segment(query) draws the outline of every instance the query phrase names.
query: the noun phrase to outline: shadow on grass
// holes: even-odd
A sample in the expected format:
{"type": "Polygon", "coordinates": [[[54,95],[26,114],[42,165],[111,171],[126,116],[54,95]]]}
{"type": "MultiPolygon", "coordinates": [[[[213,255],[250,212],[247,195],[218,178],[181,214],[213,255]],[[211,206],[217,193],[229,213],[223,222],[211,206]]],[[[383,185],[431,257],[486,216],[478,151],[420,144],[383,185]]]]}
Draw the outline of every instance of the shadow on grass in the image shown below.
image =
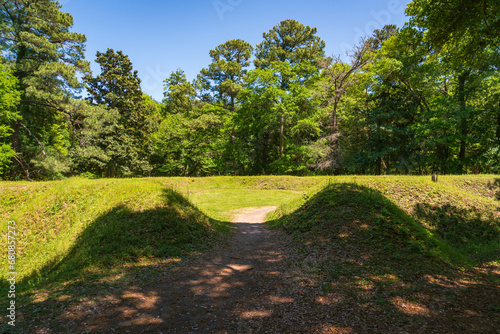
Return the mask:
{"type": "Polygon", "coordinates": [[[494,195],[497,200],[500,200],[500,178],[498,179],[496,179],[492,182],[488,182],[488,188],[495,193],[494,194],[494,195]]]}
{"type": "Polygon", "coordinates": [[[444,205],[431,205],[427,203],[416,203],[415,208],[416,215],[419,219],[423,219],[432,228],[434,233],[450,245],[479,263],[489,261],[496,261],[500,260],[500,225],[493,213],[487,213],[481,212],[474,208],[461,208],[455,205],[448,203],[444,205]]]}
{"type": "MultiPolygon", "coordinates": [[[[439,231],[447,227],[447,238],[442,238],[440,232],[432,233],[378,191],[355,184],[337,184],[325,188],[293,213],[270,223],[273,227],[280,227],[294,236],[300,246],[299,255],[295,260],[307,277],[322,291],[322,304],[332,306],[331,316],[350,313],[349,321],[355,332],[434,332],[463,333],[470,332],[495,333],[500,322],[500,290],[498,273],[484,278],[471,267],[464,274],[460,269],[467,265],[474,254],[470,249],[460,248],[451,240],[458,240],[466,234],[479,245],[491,246],[490,241],[498,240],[498,228],[476,216],[474,212],[455,210],[444,217],[428,214],[426,218],[440,226],[439,231]],[[446,219],[461,222],[452,228],[446,223],[446,219]]],[[[489,249],[491,255],[498,254],[499,243],[489,249]]],[[[425,208],[425,203],[418,203],[418,207],[425,208]]],[[[342,318],[337,316],[337,323],[341,323],[342,318]]]]}
{"type": "MultiPolygon", "coordinates": [[[[244,231],[236,243],[206,255],[202,260],[171,274],[169,265],[151,265],[127,270],[104,278],[73,281],[32,298],[22,308],[19,324],[25,332],[166,333],[243,333],[258,332],[307,333],[315,332],[358,333],[420,332],[425,333],[496,333],[500,322],[500,290],[499,285],[466,281],[453,263],[461,259],[447,243],[429,232],[379,192],[354,184],[340,184],[327,187],[294,212],[269,224],[283,229],[295,237],[291,247],[280,248],[270,232],[254,224],[237,223],[237,227],[244,231]],[[233,256],[231,246],[251,249],[243,255],[233,256]],[[243,236],[252,236],[251,242],[243,236]],[[239,269],[248,266],[253,270],[239,269]]],[[[136,232],[136,224],[122,222],[133,218],[142,221],[155,236],[168,240],[169,248],[183,250],[179,239],[152,229],[156,224],[146,223],[155,215],[147,212],[139,217],[119,207],[113,215],[101,217],[100,224],[115,226],[107,236],[116,240],[117,249],[102,248],[101,231],[107,231],[107,227],[89,229],[89,234],[57,268],[85,267],[85,259],[89,253],[98,252],[92,259],[107,266],[109,261],[126,261],[158,251],[148,249],[133,237],[117,232],[124,224],[136,232]],[[123,252],[133,240],[135,249],[123,252]],[[105,260],[109,251],[115,257],[105,260]]],[[[207,230],[195,224],[187,230],[175,224],[165,222],[165,230],[186,232],[191,231],[203,238],[207,238],[207,230]]],[[[185,214],[177,212],[169,219],[186,219],[185,214]]]]}
{"type": "MultiPolygon", "coordinates": [[[[165,189],[162,195],[163,202],[154,209],[141,210],[133,209],[133,205],[123,204],[115,207],[97,218],[81,233],[68,253],[61,259],[56,259],[46,265],[39,271],[33,273],[19,282],[19,288],[38,288],[48,283],[59,283],[88,276],[112,268],[136,263],[142,261],[178,258],[193,252],[207,249],[213,241],[221,236],[217,233],[229,230],[229,223],[215,220],[206,216],[180,194],[170,189],[165,189]]],[[[6,282],[1,282],[1,286],[6,286],[6,282]]]]}

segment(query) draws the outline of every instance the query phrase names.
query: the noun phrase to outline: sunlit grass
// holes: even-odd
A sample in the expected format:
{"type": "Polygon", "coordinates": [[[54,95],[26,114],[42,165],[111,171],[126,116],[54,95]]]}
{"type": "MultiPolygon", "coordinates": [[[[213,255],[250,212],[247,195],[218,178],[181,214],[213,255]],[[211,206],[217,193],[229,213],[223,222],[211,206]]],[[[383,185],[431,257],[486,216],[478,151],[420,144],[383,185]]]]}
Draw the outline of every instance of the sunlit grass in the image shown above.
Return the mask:
{"type": "MultiPolygon", "coordinates": [[[[418,236],[419,241],[429,253],[446,262],[454,262],[457,266],[474,265],[481,263],[497,264],[499,260],[500,247],[500,211],[500,202],[490,195],[500,190],[499,177],[481,175],[483,176],[440,176],[437,184],[428,176],[341,176],[330,179],[329,183],[334,187],[350,185],[364,190],[363,196],[352,196],[351,201],[352,208],[347,211],[362,212],[367,210],[372,214],[380,214],[388,219],[392,219],[404,229],[410,231],[412,236],[418,236]]],[[[323,191],[325,189],[318,188],[303,196],[282,205],[268,216],[274,226],[284,226],[291,230],[290,219],[305,210],[305,217],[298,219],[301,223],[294,227],[299,230],[307,229],[316,224],[322,224],[323,220],[315,222],[314,212],[329,212],[321,219],[330,219],[342,210],[339,202],[345,195],[320,195],[330,199],[328,206],[324,202],[317,203],[318,190],[323,191]],[[307,213],[310,207],[312,211],[307,213]]],[[[349,215],[343,215],[347,225],[353,218],[349,215]]],[[[362,217],[356,217],[361,221],[367,220],[362,217]]],[[[390,237],[387,242],[391,242],[390,237]]]]}
{"type": "MultiPolygon", "coordinates": [[[[313,185],[322,182],[322,178],[270,177],[245,177],[114,179],[91,180],[80,178],[75,178],[54,182],[17,183],[11,182],[0,183],[0,198],[2,226],[6,229],[7,221],[14,220],[18,231],[16,268],[19,280],[27,279],[32,285],[41,280],[48,281],[57,276],[59,280],[65,280],[66,274],[95,266],[102,269],[128,263],[159,260],[170,257],[177,257],[209,246],[212,241],[220,239],[229,228],[229,221],[237,210],[245,207],[266,206],[277,206],[298,197],[313,185]],[[166,192],[172,193],[169,199],[166,192]]],[[[4,279],[8,269],[4,265],[0,270],[0,279],[4,279]]]]}
{"type": "MultiPolygon", "coordinates": [[[[49,182],[0,182],[0,218],[5,231],[8,220],[15,220],[18,228],[17,252],[18,256],[16,267],[19,280],[39,272],[46,274],[48,268],[56,267],[74,249],[83,233],[96,222],[106,221],[109,236],[104,240],[101,234],[100,243],[110,243],[102,249],[108,249],[110,254],[101,257],[108,260],[99,262],[111,266],[122,263],[133,263],[177,256],[183,252],[187,254],[210,245],[211,240],[219,240],[229,228],[228,222],[237,211],[245,207],[278,206],[278,210],[268,217],[274,220],[289,215],[311,200],[316,194],[330,184],[350,183],[371,189],[391,203],[416,224],[439,239],[439,233],[450,233],[451,228],[457,236],[452,244],[444,239],[443,243],[472,260],[487,259],[492,263],[498,263],[498,258],[494,256],[500,247],[498,241],[486,241],[478,239],[471,231],[465,233],[468,220],[481,227],[481,221],[489,217],[498,220],[498,201],[490,195],[496,193],[495,176],[440,176],[439,183],[431,182],[430,177],[396,176],[352,176],[296,177],[262,176],[256,177],[163,178],[90,180],[79,178],[49,182]],[[123,226],[133,230],[133,224],[121,224],[131,220],[142,221],[140,228],[129,233],[174,233],[176,238],[170,240],[170,246],[158,244],[152,236],[148,244],[144,244],[138,239],[123,237],[113,240],[112,235],[120,235],[123,226]],[[456,212],[470,212],[471,217],[479,214],[479,220],[470,219],[463,222],[452,216],[443,217],[439,208],[449,202],[458,208],[456,212]],[[183,225],[183,221],[200,224],[212,231],[207,238],[189,238],[194,230],[175,227],[183,225]],[[175,212],[178,225],[165,226],[164,212],[175,212]],[[172,191],[183,199],[174,204],[165,200],[165,190],[172,191]],[[116,240],[131,243],[130,251],[121,249],[116,240]],[[436,219],[444,221],[437,232],[433,223],[436,219]],[[460,237],[467,237],[469,242],[460,245],[460,237]],[[181,247],[175,240],[185,240],[186,245],[181,247]],[[154,231],[155,226],[163,226],[163,230],[154,231]],[[463,236],[457,226],[464,229],[463,236]],[[419,202],[427,205],[418,207],[419,202]]],[[[4,265],[0,270],[0,278],[4,278],[7,271],[4,265]]],[[[84,245],[94,245],[91,235],[84,245]]],[[[303,224],[314,224],[306,216],[303,224]]],[[[337,207],[332,205],[332,214],[336,213],[337,207]]],[[[60,271],[60,277],[64,278],[64,272],[60,271]]]]}

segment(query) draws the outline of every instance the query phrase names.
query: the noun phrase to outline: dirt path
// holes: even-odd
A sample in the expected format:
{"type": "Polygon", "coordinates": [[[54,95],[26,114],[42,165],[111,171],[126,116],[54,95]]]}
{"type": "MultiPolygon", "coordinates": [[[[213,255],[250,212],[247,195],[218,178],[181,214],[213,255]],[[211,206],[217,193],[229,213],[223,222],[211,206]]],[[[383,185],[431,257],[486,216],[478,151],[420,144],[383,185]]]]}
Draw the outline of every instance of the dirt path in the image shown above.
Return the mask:
{"type": "MultiPolygon", "coordinates": [[[[203,254],[151,283],[130,285],[126,290],[116,293],[116,301],[107,300],[104,304],[94,305],[95,312],[88,315],[82,326],[91,332],[108,333],[308,333],[316,331],[310,325],[321,323],[317,313],[304,305],[308,303],[307,298],[291,288],[290,277],[286,272],[287,247],[282,232],[268,230],[264,222],[265,215],[276,207],[247,208],[233,219],[236,230],[230,242],[209,252],[203,254]]],[[[81,320],[83,309],[75,310],[81,320]]]]}
{"type": "MultiPolygon", "coordinates": [[[[183,286],[181,290],[171,291],[170,298],[175,301],[169,306],[170,310],[174,314],[168,328],[173,332],[174,328],[179,332],[215,332],[219,333],[234,332],[251,332],[261,327],[262,318],[270,316],[272,312],[266,305],[278,299],[276,291],[279,287],[276,280],[280,273],[279,268],[284,258],[276,239],[276,233],[267,229],[264,223],[265,215],[276,207],[265,207],[261,208],[249,208],[240,213],[234,220],[236,231],[230,243],[214,252],[203,255],[192,265],[187,268],[183,268],[173,280],[183,286]]],[[[281,298],[285,302],[289,300],[285,298],[281,298]]]]}

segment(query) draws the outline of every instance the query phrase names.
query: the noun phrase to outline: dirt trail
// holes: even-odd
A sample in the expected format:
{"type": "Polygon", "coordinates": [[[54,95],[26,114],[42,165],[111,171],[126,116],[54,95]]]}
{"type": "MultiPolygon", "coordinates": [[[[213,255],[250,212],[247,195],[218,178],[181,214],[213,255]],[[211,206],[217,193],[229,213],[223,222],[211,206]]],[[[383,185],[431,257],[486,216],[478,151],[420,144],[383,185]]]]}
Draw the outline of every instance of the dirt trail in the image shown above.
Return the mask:
{"type": "Polygon", "coordinates": [[[101,333],[260,333],[305,333],[316,332],[311,328],[322,322],[318,313],[303,304],[308,304],[307,297],[292,291],[298,291],[291,288],[290,277],[286,272],[287,246],[282,232],[268,230],[264,222],[265,215],[276,207],[246,208],[233,220],[236,230],[228,243],[201,255],[150,282],[130,284],[120,295],[111,307],[107,302],[98,306],[95,313],[89,316],[84,323],[84,328],[101,333]]]}
{"type": "Polygon", "coordinates": [[[170,319],[167,332],[238,333],[267,332],[263,327],[263,320],[273,315],[273,303],[290,303],[294,300],[280,293],[282,268],[285,257],[277,232],[268,230],[263,222],[267,213],[273,210],[277,207],[263,207],[259,208],[248,208],[240,212],[233,221],[236,228],[235,234],[229,244],[214,251],[201,256],[188,267],[182,268],[172,280],[183,288],[171,290],[170,299],[174,302],[169,305],[170,319]]]}

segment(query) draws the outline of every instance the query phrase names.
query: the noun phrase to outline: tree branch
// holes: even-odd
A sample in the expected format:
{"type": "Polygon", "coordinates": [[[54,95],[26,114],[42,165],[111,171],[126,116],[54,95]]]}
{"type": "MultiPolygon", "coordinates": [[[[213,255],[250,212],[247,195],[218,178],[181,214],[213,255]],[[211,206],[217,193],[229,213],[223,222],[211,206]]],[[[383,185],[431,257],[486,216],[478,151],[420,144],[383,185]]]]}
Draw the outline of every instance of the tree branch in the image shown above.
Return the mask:
{"type": "Polygon", "coordinates": [[[16,160],[21,167],[25,173],[26,175],[26,179],[29,181],[33,182],[34,180],[29,177],[29,170],[25,168],[21,161],[15,156],[13,158],[16,160]]]}
{"type": "Polygon", "coordinates": [[[42,106],[44,106],[56,109],[57,110],[68,115],[68,116],[72,117],[72,113],[61,107],[51,104],[34,100],[21,100],[20,103],[27,103],[36,104],[42,106]]]}
{"type": "Polygon", "coordinates": [[[46,155],[45,151],[45,147],[31,132],[22,122],[19,122],[20,125],[23,126],[30,136],[32,136],[42,148],[42,152],[45,156],[46,155]]]}

